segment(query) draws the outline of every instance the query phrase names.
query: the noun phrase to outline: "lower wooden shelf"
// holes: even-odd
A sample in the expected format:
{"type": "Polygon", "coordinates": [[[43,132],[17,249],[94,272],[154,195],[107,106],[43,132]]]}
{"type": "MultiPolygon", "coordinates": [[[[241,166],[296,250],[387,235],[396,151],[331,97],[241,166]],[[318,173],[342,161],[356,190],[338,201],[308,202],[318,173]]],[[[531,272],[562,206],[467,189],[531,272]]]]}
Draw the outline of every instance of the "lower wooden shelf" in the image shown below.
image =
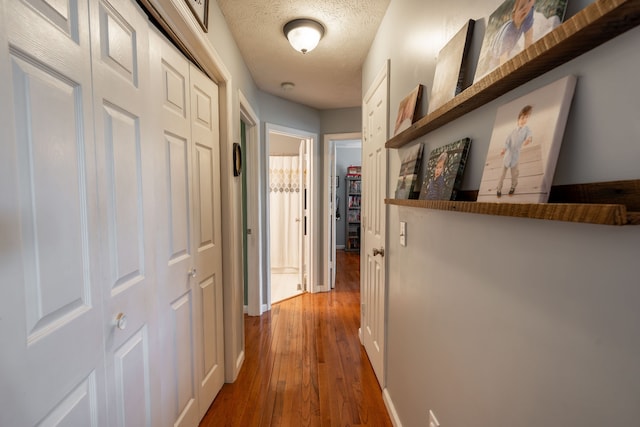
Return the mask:
{"type": "Polygon", "coordinates": [[[532,204],[504,203],[490,203],[469,201],[398,200],[394,199],[385,199],[385,204],[393,205],[459,212],[503,216],[609,225],[640,225],[640,180],[632,180],[601,183],[568,185],[553,187],[549,199],[554,203],[532,204]],[[564,200],[557,200],[560,196],[564,200]]]}

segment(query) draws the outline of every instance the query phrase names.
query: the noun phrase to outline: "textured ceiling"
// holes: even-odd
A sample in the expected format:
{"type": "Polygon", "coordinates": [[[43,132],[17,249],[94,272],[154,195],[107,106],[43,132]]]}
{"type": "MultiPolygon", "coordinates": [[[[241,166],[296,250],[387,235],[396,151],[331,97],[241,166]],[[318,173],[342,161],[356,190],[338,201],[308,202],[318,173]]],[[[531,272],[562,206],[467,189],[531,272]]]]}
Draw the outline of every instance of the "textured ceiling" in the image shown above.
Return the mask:
{"type": "Polygon", "coordinates": [[[390,0],[216,0],[256,84],[261,90],[286,99],[318,109],[329,109],[361,106],[361,70],[364,61],[390,0]],[[294,50],[284,36],[282,28],[287,22],[297,18],[310,18],[321,22],[325,28],[325,34],[316,49],[304,55],[294,50]],[[281,87],[281,82],[292,82],[296,85],[292,90],[284,91],[281,87]]]}

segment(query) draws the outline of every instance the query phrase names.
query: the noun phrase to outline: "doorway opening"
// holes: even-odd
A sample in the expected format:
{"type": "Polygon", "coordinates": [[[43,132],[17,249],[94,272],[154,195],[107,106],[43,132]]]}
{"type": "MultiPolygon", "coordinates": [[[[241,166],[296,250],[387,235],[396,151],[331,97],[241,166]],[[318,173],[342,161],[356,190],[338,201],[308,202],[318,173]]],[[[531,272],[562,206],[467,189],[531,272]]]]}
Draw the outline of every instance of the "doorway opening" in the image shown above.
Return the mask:
{"type": "Polygon", "coordinates": [[[324,136],[324,182],[326,183],[323,195],[325,213],[323,220],[325,233],[324,246],[324,263],[323,267],[324,275],[323,290],[327,291],[335,288],[335,279],[337,267],[336,254],[336,249],[344,249],[346,240],[347,228],[347,208],[348,198],[346,182],[347,168],[351,166],[361,166],[362,148],[361,133],[343,133],[341,134],[328,134],[324,136]]]}
{"type": "Polygon", "coordinates": [[[313,173],[312,169],[315,135],[299,130],[267,124],[266,196],[268,216],[267,220],[268,234],[268,290],[269,304],[296,296],[308,290],[313,292],[313,274],[314,270],[313,255],[314,246],[313,209],[313,173]]]}
{"type": "Polygon", "coordinates": [[[262,181],[260,172],[261,168],[260,135],[259,119],[245,96],[239,91],[241,121],[242,183],[243,249],[243,304],[247,313],[252,316],[257,316],[266,310],[266,303],[264,279],[265,275],[263,270],[265,265],[264,259],[266,251],[264,247],[266,239],[263,239],[265,208],[263,204],[264,198],[261,194],[262,181]]]}

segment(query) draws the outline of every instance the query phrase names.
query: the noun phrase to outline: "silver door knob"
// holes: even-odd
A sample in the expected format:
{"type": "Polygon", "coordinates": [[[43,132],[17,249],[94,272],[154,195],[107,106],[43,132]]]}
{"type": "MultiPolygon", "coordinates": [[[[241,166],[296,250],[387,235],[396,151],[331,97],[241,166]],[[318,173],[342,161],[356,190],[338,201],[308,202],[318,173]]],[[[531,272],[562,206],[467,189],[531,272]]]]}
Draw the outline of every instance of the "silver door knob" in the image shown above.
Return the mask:
{"type": "Polygon", "coordinates": [[[114,323],[116,327],[120,330],[124,330],[126,328],[127,324],[127,316],[123,313],[118,313],[115,318],[114,323]]]}
{"type": "Polygon", "coordinates": [[[380,255],[383,257],[384,257],[384,248],[376,249],[375,247],[373,250],[373,256],[380,255]]]}
{"type": "Polygon", "coordinates": [[[188,277],[195,278],[197,274],[197,272],[195,268],[192,269],[187,273],[188,277]]]}

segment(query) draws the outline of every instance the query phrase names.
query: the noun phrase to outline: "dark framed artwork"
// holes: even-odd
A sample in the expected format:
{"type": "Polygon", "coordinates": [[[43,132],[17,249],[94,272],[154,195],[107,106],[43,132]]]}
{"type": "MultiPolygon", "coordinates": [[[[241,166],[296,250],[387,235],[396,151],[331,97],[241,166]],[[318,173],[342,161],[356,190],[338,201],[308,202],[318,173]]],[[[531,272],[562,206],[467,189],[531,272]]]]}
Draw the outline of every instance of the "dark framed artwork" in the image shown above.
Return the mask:
{"type": "Polygon", "coordinates": [[[423,144],[420,143],[405,151],[403,156],[395,194],[395,199],[414,199],[418,198],[419,192],[419,183],[418,178],[422,164],[423,144]]]}
{"type": "Polygon", "coordinates": [[[464,138],[460,140],[432,150],[430,153],[426,163],[427,169],[421,189],[419,198],[422,200],[456,200],[457,193],[461,185],[464,171],[469,152],[471,142],[470,138],[464,138]]]}
{"type": "Polygon", "coordinates": [[[185,0],[201,27],[203,28],[204,32],[208,32],[208,12],[209,0],[185,0]]]}
{"type": "Polygon", "coordinates": [[[233,175],[236,176],[240,176],[240,175],[242,171],[242,152],[240,144],[234,142],[233,147],[233,175]]]}

